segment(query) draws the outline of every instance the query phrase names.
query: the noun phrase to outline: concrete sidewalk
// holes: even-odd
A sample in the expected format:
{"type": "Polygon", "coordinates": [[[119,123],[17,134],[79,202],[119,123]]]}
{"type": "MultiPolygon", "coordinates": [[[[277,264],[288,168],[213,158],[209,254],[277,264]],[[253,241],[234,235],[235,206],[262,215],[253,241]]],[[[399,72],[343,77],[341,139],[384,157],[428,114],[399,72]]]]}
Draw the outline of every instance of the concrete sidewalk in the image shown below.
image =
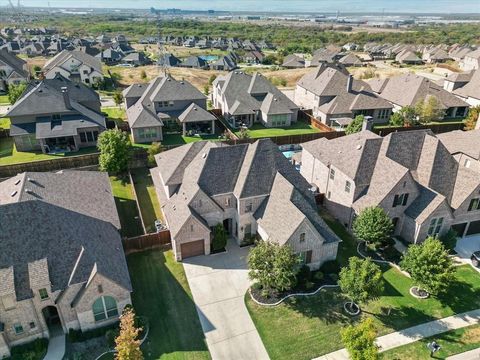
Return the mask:
{"type": "Polygon", "coordinates": [[[480,348],[479,348],[451,356],[446,358],[446,360],[476,360],[480,359],[480,348]]]}
{"type": "Polygon", "coordinates": [[[51,337],[49,340],[48,349],[46,354],[43,360],[62,360],[65,354],[65,344],[66,340],[65,338],[65,334],[62,333],[51,337]]]}
{"type": "MultiPolygon", "coordinates": [[[[429,322],[412,327],[377,338],[376,342],[379,347],[381,352],[401,346],[409,344],[424,338],[429,337],[449,331],[473,325],[480,321],[480,309],[429,322]]],[[[324,355],[313,360],[349,360],[348,352],[344,349],[324,355]]]]}

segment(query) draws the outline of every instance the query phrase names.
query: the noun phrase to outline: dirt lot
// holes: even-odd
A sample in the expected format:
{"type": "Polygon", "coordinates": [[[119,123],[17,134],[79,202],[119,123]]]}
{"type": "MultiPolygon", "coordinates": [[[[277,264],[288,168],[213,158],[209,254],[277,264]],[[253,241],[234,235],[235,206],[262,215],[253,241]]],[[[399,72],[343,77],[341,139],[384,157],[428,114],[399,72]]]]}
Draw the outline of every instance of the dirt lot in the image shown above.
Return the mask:
{"type": "MultiPolygon", "coordinates": [[[[176,57],[181,58],[185,58],[191,56],[210,55],[214,55],[219,56],[227,54],[229,52],[216,49],[207,49],[189,48],[181,46],[170,46],[165,46],[165,51],[169,53],[173,53],[176,57]]],[[[132,47],[138,51],[145,51],[148,53],[154,54],[155,57],[158,53],[158,47],[154,44],[150,45],[142,44],[132,44],[132,47]]]]}
{"type": "Polygon", "coordinates": [[[29,66],[31,68],[36,65],[43,67],[44,65],[50,58],[48,58],[43,56],[39,56],[37,57],[27,58],[23,59],[28,62],[27,63],[29,66]]]}

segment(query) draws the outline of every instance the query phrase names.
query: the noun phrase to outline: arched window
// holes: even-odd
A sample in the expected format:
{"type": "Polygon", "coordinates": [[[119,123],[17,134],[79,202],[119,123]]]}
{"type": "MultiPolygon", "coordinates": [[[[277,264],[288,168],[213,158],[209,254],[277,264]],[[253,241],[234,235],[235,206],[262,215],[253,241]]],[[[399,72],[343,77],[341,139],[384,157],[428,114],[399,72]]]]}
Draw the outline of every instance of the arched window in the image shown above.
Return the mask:
{"type": "Polygon", "coordinates": [[[95,321],[99,321],[111,318],[118,316],[118,310],[116,301],[113,297],[109,296],[102,296],[95,301],[92,306],[92,309],[95,321]]]}

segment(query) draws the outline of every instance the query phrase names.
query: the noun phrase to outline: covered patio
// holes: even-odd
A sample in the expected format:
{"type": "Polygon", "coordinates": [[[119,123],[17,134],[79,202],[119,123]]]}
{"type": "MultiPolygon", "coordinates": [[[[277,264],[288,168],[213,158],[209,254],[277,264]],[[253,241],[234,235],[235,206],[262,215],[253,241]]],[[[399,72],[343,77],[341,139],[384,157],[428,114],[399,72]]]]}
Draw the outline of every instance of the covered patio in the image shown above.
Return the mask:
{"type": "Polygon", "coordinates": [[[182,127],[183,136],[211,135],[215,134],[215,125],[216,117],[212,114],[206,110],[194,103],[192,103],[178,118],[179,121],[182,127]]]}

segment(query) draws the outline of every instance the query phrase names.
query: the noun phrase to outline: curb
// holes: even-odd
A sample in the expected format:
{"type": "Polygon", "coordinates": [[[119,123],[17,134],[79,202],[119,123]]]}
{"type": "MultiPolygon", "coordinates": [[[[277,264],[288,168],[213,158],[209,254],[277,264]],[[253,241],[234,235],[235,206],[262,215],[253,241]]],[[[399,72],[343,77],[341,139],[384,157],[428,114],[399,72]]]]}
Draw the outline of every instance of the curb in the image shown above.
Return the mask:
{"type": "Polygon", "coordinates": [[[268,303],[264,303],[255,299],[252,294],[251,292],[251,288],[249,288],[249,294],[251,298],[257,305],[264,306],[277,306],[287,299],[291,297],[298,296],[310,296],[315,295],[321,290],[325,288],[337,288],[340,286],[338,285],[323,285],[316,290],[310,293],[298,293],[290,294],[284,297],[277,302],[275,303],[270,304],[268,303]]]}

